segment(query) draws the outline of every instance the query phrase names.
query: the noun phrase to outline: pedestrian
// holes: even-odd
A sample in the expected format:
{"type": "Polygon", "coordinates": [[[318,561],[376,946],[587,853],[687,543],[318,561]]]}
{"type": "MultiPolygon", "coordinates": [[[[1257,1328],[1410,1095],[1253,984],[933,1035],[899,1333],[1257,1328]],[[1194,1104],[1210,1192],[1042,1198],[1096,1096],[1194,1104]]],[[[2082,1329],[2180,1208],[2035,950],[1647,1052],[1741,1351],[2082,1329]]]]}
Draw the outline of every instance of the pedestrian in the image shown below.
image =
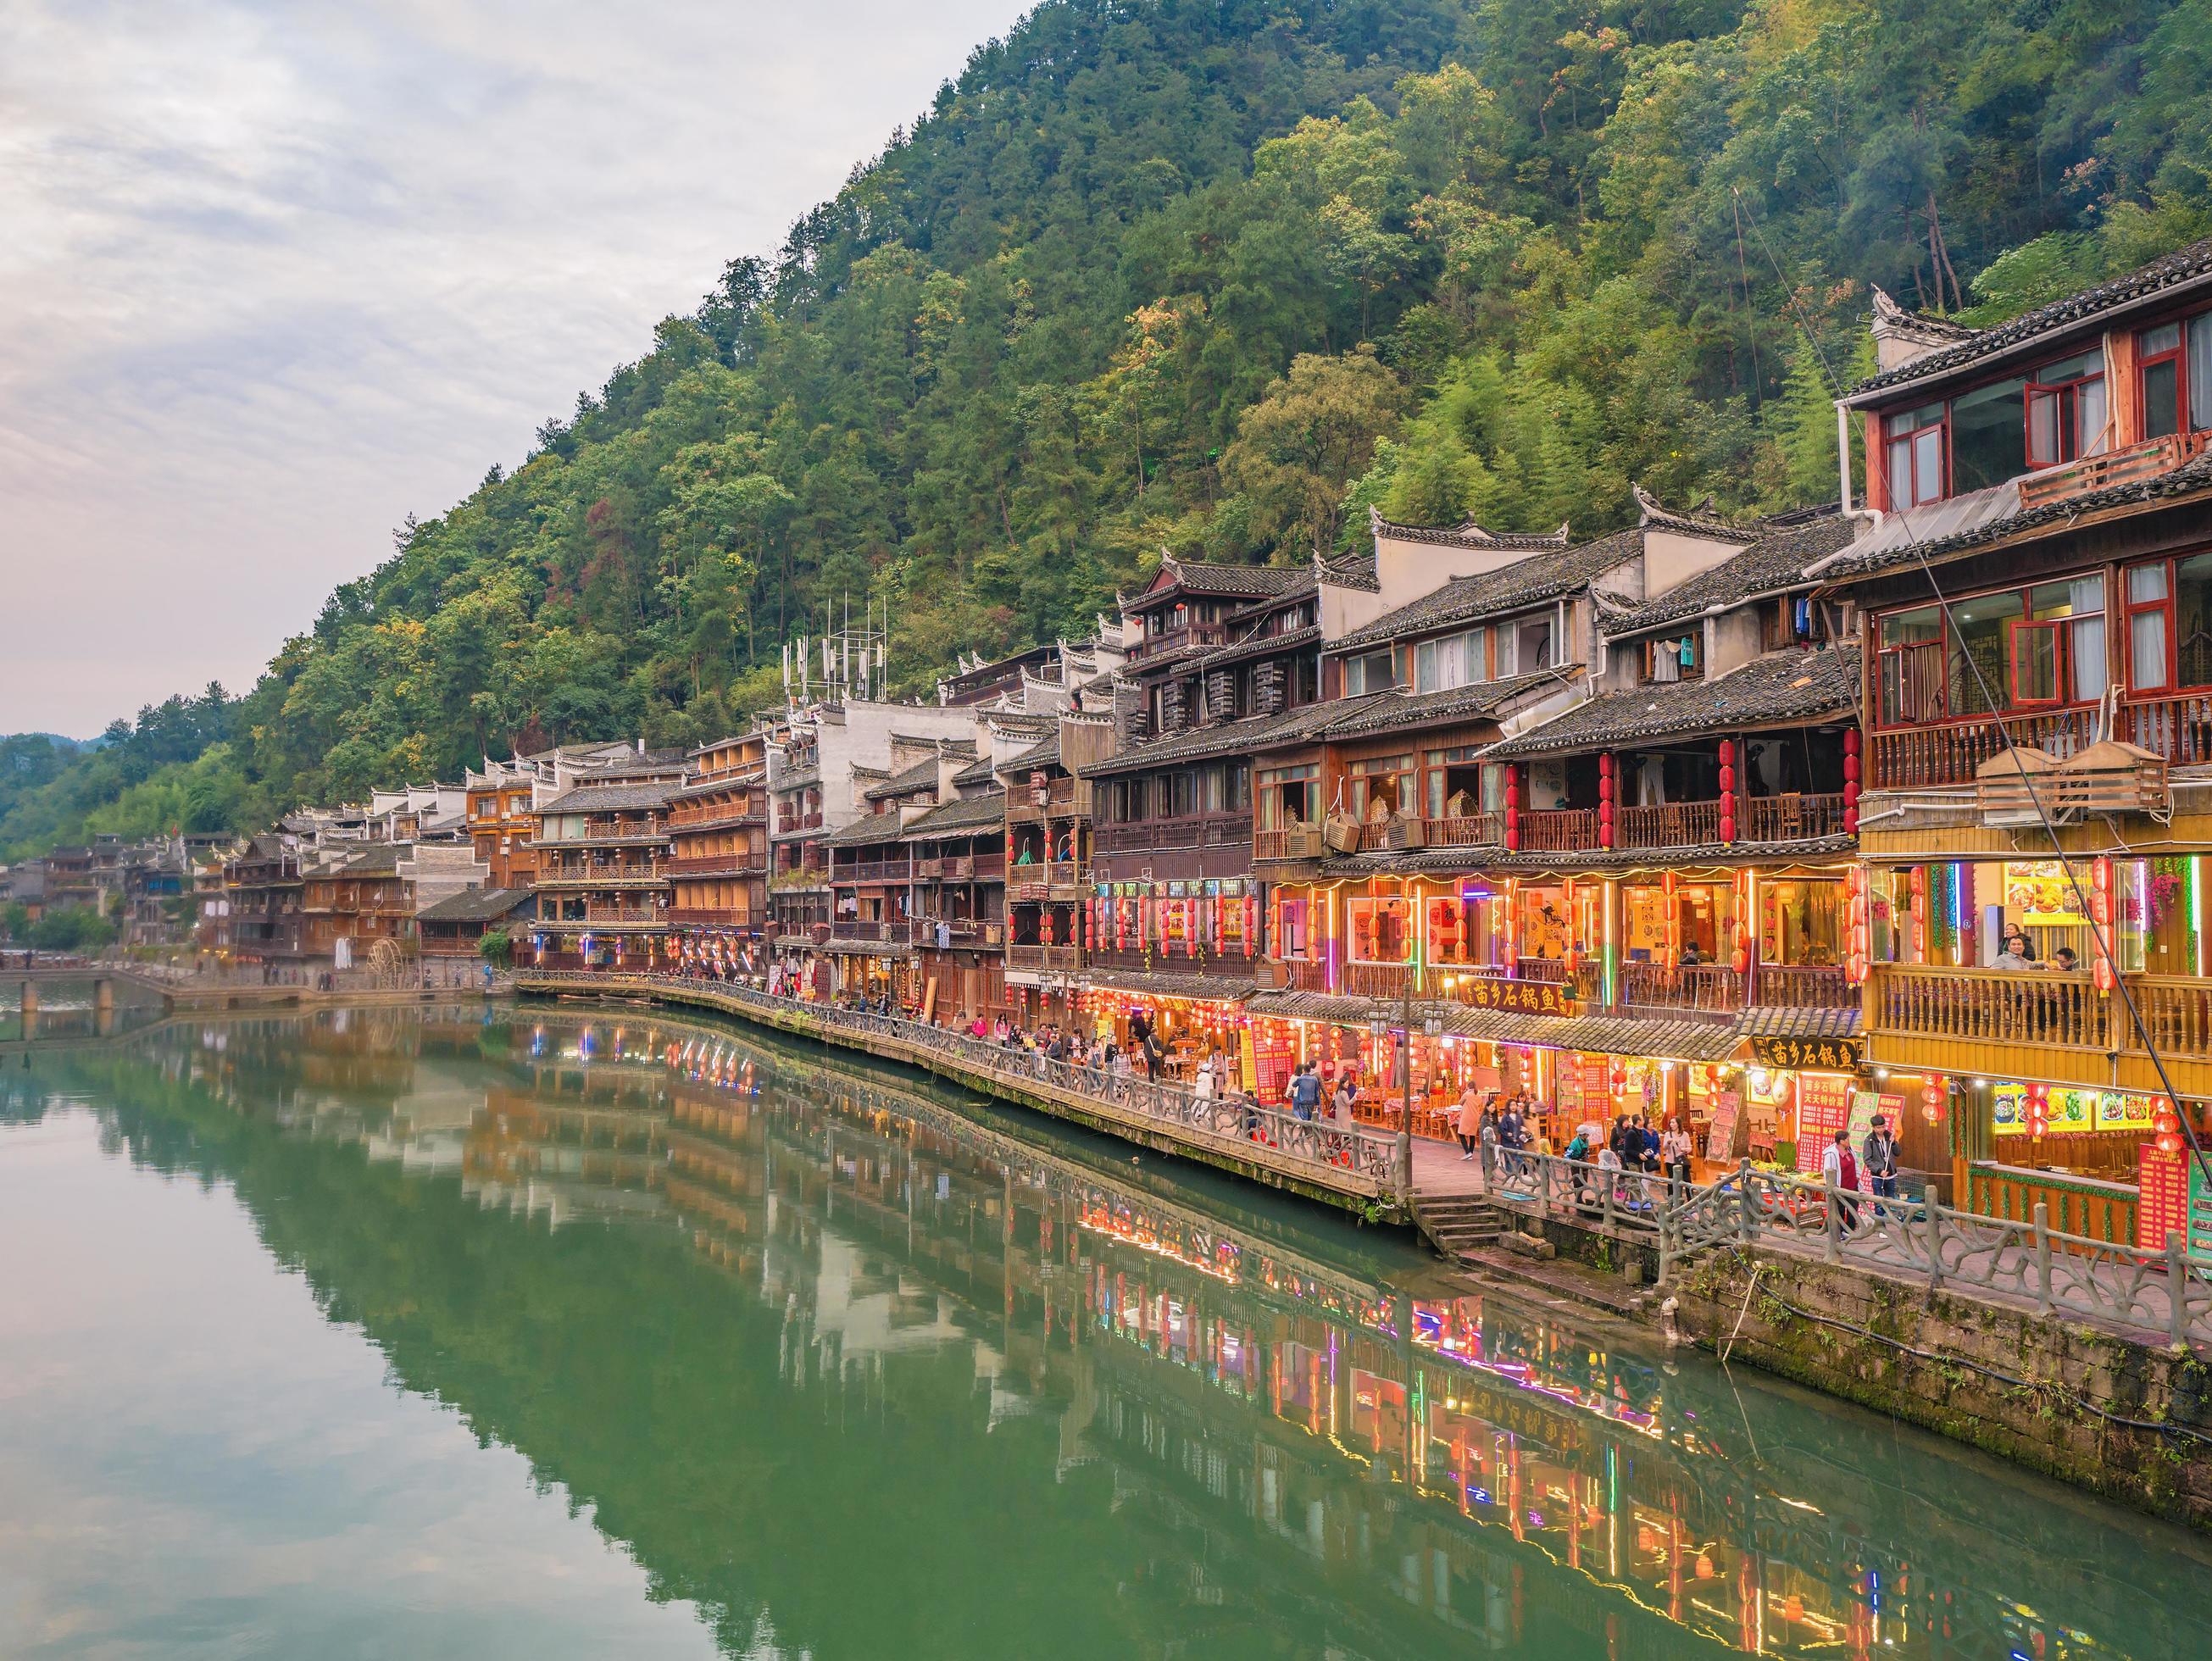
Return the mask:
{"type": "Polygon", "coordinates": [[[1881,1232],[1890,1213],[1882,1202],[1895,1200],[1898,1192],[1896,1140],[1888,1129],[1886,1116],[1875,1115],[1862,1146],[1863,1165],[1875,1201],[1872,1209],[1877,1232],[1881,1232]]]}
{"type": "Polygon", "coordinates": [[[1691,1182],[1692,1140],[1678,1116],[1669,1118],[1661,1137],[1661,1156],[1663,1167],[1670,1183],[1686,1189],[1691,1182]]]}
{"type": "Polygon", "coordinates": [[[1849,1145],[1848,1130],[1840,1128],[1834,1132],[1830,1146],[1823,1152],[1821,1162],[1822,1179],[1834,1195],[1838,1230],[1846,1237],[1855,1232],[1859,1216],[1856,1197],[1859,1186],[1859,1165],[1849,1145]]]}
{"type": "Polygon", "coordinates": [[[1317,1116],[1322,1098],[1321,1084],[1313,1063],[1301,1062],[1292,1078],[1289,1094],[1292,1112],[1298,1119],[1310,1121],[1317,1116]]]}
{"type": "Polygon", "coordinates": [[[1462,1162],[1472,1160],[1480,1138],[1481,1117],[1485,1110],[1482,1094],[1470,1082],[1462,1092],[1455,1120],[1456,1138],[1462,1149],[1462,1162]]]}

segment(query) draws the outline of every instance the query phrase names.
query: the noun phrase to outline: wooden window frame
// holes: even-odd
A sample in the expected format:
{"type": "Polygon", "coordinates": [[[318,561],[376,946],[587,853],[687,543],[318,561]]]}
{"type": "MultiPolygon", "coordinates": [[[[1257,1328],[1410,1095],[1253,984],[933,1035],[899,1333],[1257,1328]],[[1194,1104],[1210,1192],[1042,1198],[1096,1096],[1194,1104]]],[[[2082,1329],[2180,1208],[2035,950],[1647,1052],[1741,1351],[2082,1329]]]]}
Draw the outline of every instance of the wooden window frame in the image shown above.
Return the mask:
{"type": "MultiPolygon", "coordinates": [[[[2185,318],[2137,329],[2135,338],[2137,355],[2135,390],[2142,425],[2142,437],[2148,439],[2166,435],[2152,435],[2148,429],[2148,376],[2153,368],[2170,362],[2173,367],[2175,391],[2175,434],[2185,435],[2193,430],[2187,358],[2191,319],[2185,318]],[[2144,354],[2142,339],[2156,329],[2171,326],[2176,329],[2176,344],[2171,349],[2151,355],[2144,354]]],[[[2169,570],[2169,599],[2171,596],[2171,574],[2169,570]]],[[[2169,656],[2173,650],[2169,638],[2169,656]]]]}
{"type": "Polygon", "coordinates": [[[2007,626],[2007,680],[2010,709],[2040,709],[2059,708],[2072,701],[2069,696],[2072,687],[2069,642],[2071,618],[2055,618],[2042,620],[2025,618],[2009,622],[2007,626]],[[2020,686],[2021,656],[2018,643],[2023,632],[2047,631],[2052,642],[2054,696],[2047,698],[2031,698],[2023,694],[2020,686]]]}
{"type": "MultiPolygon", "coordinates": [[[[2058,381],[2040,382],[2031,371],[2023,386],[2023,454],[2027,469],[2034,471],[2063,465],[2098,453],[2094,447],[2084,451],[2080,429],[2080,404],[2082,389],[2093,383],[2102,383],[2106,377],[2102,368],[2058,381]],[[2042,459],[2034,454],[2035,417],[2039,399],[2057,400],[2059,417],[2055,424],[2062,452],[2070,447],[2070,453],[2042,459]]],[[[2108,399],[2106,426],[2112,424],[2108,399]]]]}
{"type": "Polygon", "coordinates": [[[1889,414],[1881,416],[1884,486],[1888,511],[1905,511],[1915,507],[1933,505],[1951,496],[1951,447],[1949,403],[1948,399],[1936,407],[1941,411],[1936,418],[1897,434],[1889,431],[1889,414]],[[1932,430],[1939,435],[1936,447],[1940,477],[1935,495],[1922,499],[1917,490],[1918,475],[1916,458],[1920,435],[1932,430]],[[1899,473],[1891,450],[1900,441],[1905,446],[1905,481],[1908,486],[1900,500],[1899,473]]]}

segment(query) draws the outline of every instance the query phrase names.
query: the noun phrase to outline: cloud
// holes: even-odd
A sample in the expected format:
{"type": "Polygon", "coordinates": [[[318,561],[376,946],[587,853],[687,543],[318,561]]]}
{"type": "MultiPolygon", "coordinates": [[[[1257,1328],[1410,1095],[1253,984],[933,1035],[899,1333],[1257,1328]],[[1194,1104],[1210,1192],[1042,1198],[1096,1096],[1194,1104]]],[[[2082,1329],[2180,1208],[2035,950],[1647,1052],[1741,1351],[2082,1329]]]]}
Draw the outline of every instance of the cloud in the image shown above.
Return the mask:
{"type": "Polygon", "coordinates": [[[518,462],[538,424],[647,349],[657,319],[695,306],[728,257],[774,250],[793,218],[830,193],[1017,10],[1008,0],[822,0],[799,5],[412,3],[316,9],[221,0],[99,5],[18,0],[0,13],[0,729],[49,728],[85,735],[141,703],[217,678],[242,688],[286,636],[307,627],[329,589],[388,557],[393,525],[444,509],[496,461],[518,462]]]}

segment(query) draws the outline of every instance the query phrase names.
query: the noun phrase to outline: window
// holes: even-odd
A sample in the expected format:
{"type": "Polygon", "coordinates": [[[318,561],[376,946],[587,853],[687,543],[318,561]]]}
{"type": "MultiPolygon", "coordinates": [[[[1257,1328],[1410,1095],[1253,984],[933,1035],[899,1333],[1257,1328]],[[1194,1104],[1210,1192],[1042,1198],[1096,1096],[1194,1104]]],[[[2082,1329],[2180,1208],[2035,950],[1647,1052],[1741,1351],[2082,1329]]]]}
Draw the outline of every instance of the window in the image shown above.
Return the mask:
{"type": "Polygon", "coordinates": [[[1960,395],[1950,403],[1949,429],[1953,489],[1960,493],[1984,489],[2015,477],[2024,469],[2023,433],[2027,406],[2027,381],[2016,376],[1960,395]]]}
{"type": "Polygon", "coordinates": [[[2146,438],[2212,428],[2212,313],[2142,332],[2137,336],[2138,370],[2146,438]]]}
{"type": "Polygon", "coordinates": [[[1306,958],[1311,955],[1312,939],[1309,919],[1309,902],[1304,898],[1285,898],[1279,903],[1276,946],[1276,956],[1284,958],[1306,958]]]}
{"type": "Polygon", "coordinates": [[[1487,798],[1500,792],[1498,766],[1485,768],[1478,762],[1479,749],[1472,745],[1427,751],[1426,757],[1425,812],[1431,819],[1472,818],[1480,812],[1495,811],[1495,805],[1487,798]]]}
{"type": "Polygon", "coordinates": [[[1375,963],[1401,963],[1410,960],[1412,917],[1409,902],[1403,899],[1358,897],[1346,902],[1346,921],[1349,935],[1349,958],[1354,961],[1375,963]]]}
{"type": "Polygon", "coordinates": [[[1894,510],[1939,501],[1947,494],[1944,483],[1946,408],[1940,403],[1887,417],[1884,423],[1889,506],[1894,510]]]}
{"type": "Polygon", "coordinates": [[[1478,630],[1419,644],[1414,649],[1414,689],[1420,692],[1439,691],[1480,683],[1487,678],[1486,661],[1486,636],[1478,630]]]}
{"type": "Polygon", "coordinates": [[[1680,636],[1648,642],[1644,645],[1644,679],[1648,683],[1667,684],[1702,678],[1701,639],[1694,631],[1680,636]]]}
{"type": "Polygon", "coordinates": [[[2069,461],[2106,447],[2106,402],[2101,348],[2044,367],[2034,373],[2027,387],[2027,459],[2030,466],[2042,467],[2069,461]]]}
{"type": "Polygon", "coordinates": [[[1397,684],[1394,654],[1389,648],[1346,659],[1345,665],[1345,697],[1360,696],[1392,689],[1397,684]]]}
{"type": "Polygon", "coordinates": [[[1932,605],[1882,617],[1878,629],[1877,678],[1881,721],[1884,727],[1910,725],[1943,719],[1945,713],[1942,676],[1942,622],[1941,607],[1932,605]]]}
{"type": "Polygon", "coordinates": [[[2090,576],[2039,584],[2027,589],[1975,596],[1953,605],[1948,630],[1941,607],[1930,605],[1888,614],[1879,620],[1875,677],[1879,721],[1887,727],[2049,705],[2095,702],[2105,691],[2106,654],[2103,578],[2090,576]]]}
{"type": "Polygon", "coordinates": [[[1554,666],[1553,619],[1548,616],[1520,622],[1512,630],[1517,668],[1513,672],[1524,674],[1554,666]]]}
{"type": "Polygon", "coordinates": [[[2126,573],[2129,687],[2136,692],[2212,687],[2212,552],[2134,567],[2126,573]]]}
{"type": "Polygon", "coordinates": [[[1317,763],[1301,766],[1262,769],[1257,776],[1259,829],[1279,830],[1295,824],[1312,824],[1320,822],[1320,768],[1317,763]]]}
{"type": "Polygon", "coordinates": [[[1355,761],[1350,766],[1350,796],[1353,813],[1363,820],[1370,817],[1370,806],[1376,803],[1401,816],[1412,817],[1419,812],[1416,803],[1417,776],[1411,753],[1355,761]]]}

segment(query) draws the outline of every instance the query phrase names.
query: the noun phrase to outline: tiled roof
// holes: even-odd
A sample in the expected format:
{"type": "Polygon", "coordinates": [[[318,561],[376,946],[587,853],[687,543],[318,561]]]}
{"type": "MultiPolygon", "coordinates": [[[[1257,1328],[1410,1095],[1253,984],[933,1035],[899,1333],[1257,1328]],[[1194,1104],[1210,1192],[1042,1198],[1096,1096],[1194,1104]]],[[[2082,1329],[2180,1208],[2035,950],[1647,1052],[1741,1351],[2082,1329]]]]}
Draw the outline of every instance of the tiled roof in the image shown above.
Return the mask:
{"type": "Polygon", "coordinates": [[[1857,1007],[1847,1008],[1805,1008],[1757,1007],[1742,1011],[1733,1025],[1735,1031],[1743,1037],[1820,1038],[1856,1037],[1863,1031],[1863,1010],[1857,1007]]]}
{"type": "Polygon", "coordinates": [[[2212,237],[2180,248],[2141,268],[2031,311],[2004,323],[1976,332],[1955,345],[1934,351],[1857,384],[1846,397],[1853,402],[1869,393],[1929,379],[2003,353],[2008,350],[2089,319],[2108,309],[2156,293],[2212,278],[2212,237]]]}
{"type": "Polygon", "coordinates": [[[1601,618],[1602,631],[1608,639],[1617,639],[1686,618],[1726,610],[1747,599],[1814,586],[1806,568],[1846,546],[1862,528],[1859,522],[1832,508],[1813,514],[1767,520],[1771,532],[1738,554],[1634,607],[1601,618]]]}
{"type": "Polygon", "coordinates": [[[1319,644],[1322,636],[1318,624],[1310,624],[1280,634],[1256,636],[1202,651],[1187,667],[1200,671],[1256,657],[1297,651],[1319,644]]]}
{"type": "Polygon", "coordinates": [[[1259,716],[1182,730],[1124,751],[1079,770],[1084,776],[1096,777],[1195,758],[1254,751],[1310,739],[1322,727],[1385,695],[1372,695],[1368,698],[1332,701],[1307,706],[1286,714],[1259,716]]]}
{"type": "Polygon", "coordinates": [[[1375,556],[1371,547],[1364,551],[1345,555],[1322,562],[1316,575],[1317,582],[1337,587],[1376,592],[1380,588],[1375,556]]]}
{"type": "Polygon", "coordinates": [[[1537,551],[1562,551],[1569,545],[1569,526],[1563,523],[1557,532],[1547,534],[1500,533],[1489,532],[1470,519],[1456,527],[1427,527],[1389,521],[1370,507],[1370,524],[1372,535],[1394,539],[1462,547],[1537,551]]]}
{"type": "Polygon", "coordinates": [[[1566,874],[1593,870],[1686,869],[1696,867],[1782,866],[1853,849],[1856,839],[1850,835],[1838,835],[1779,842],[1694,844],[1661,849],[1630,849],[1508,852],[1495,845],[1461,846],[1332,856],[1321,864],[1323,876],[1357,877],[1464,871],[1474,859],[1486,870],[1532,876],[1566,874]]]}
{"type": "Polygon", "coordinates": [[[1059,733],[1056,727],[1051,737],[1010,757],[1002,770],[1011,775],[1054,768],[1060,765],[1059,733]]]}
{"type": "Polygon", "coordinates": [[[1490,716],[1528,691],[1540,687],[1571,684],[1582,672],[1580,665],[1544,669],[1524,675],[1427,694],[1383,693],[1358,710],[1331,721],[1317,736],[1334,739],[1490,716]]]}
{"type": "Polygon", "coordinates": [[[680,792],[680,786],[673,782],[645,782],[628,784],[580,784],[535,812],[541,813],[607,812],[663,807],[680,792]]]}
{"type": "Polygon", "coordinates": [[[866,846],[899,840],[902,831],[902,815],[893,811],[864,816],[851,824],[822,837],[824,845],[833,847],[866,846]]]}
{"type": "Polygon", "coordinates": [[[993,782],[996,770],[994,763],[988,755],[954,773],[952,781],[956,787],[975,785],[988,785],[993,782]]]}
{"type": "Polygon", "coordinates": [[[1587,750],[1631,741],[1651,741],[1729,728],[1818,717],[1856,708],[1859,691],[1859,649],[1856,644],[1770,653],[1714,679],[1639,687],[1632,691],[1600,693],[1523,733],[1489,747],[1486,757],[1500,760],[1587,750]]]}
{"type": "Polygon", "coordinates": [[[2048,526],[2063,527],[2085,516],[2109,509],[2155,504],[2212,490],[2212,452],[2207,452],[2169,472],[2021,509],[2017,481],[1890,515],[1838,553],[1818,562],[1812,571],[1822,582],[1831,582],[1963,554],[2048,526]]]}
{"type": "Polygon", "coordinates": [[[527,889],[467,890],[436,902],[417,912],[418,921],[461,922],[496,921],[510,915],[531,901],[532,892],[527,889]]]}
{"type": "Polygon", "coordinates": [[[1182,590],[1188,593],[1224,597],[1264,597],[1276,594],[1302,580],[1307,575],[1293,568],[1220,564],[1182,560],[1169,555],[1164,558],[1162,568],[1182,590]]]}
{"type": "Polygon", "coordinates": [[[392,844],[378,844],[347,852],[336,863],[312,874],[356,876],[397,875],[399,861],[400,848],[392,844]]]}
{"type": "Polygon", "coordinates": [[[1492,571],[1458,578],[1326,646],[1334,654],[1519,611],[1581,588],[1608,570],[1635,558],[1641,551],[1643,530],[1638,526],[1574,547],[1532,554],[1492,571]]]}
{"type": "Polygon", "coordinates": [[[866,800],[875,800],[913,794],[927,788],[933,789],[937,781],[938,759],[931,756],[889,777],[882,783],[872,787],[864,793],[866,800]]]}
{"type": "MultiPolygon", "coordinates": [[[[1443,1027],[1455,1036],[1564,1050],[1693,1062],[1715,1062],[1731,1058],[1741,1045],[1741,1037],[1726,1023],[1686,1019],[1651,1019],[1630,1015],[1533,1016],[1516,1012],[1478,1010],[1443,1004],[1443,1027]]],[[[1262,993],[1248,1001],[1248,1013],[1272,1017],[1324,1021],[1342,1025],[1364,1025],[1376,1004],[1370,999],[1307,993],[1262,993]]]]}
{"type": "Polygon", "coordinates": [[[970,832],[1004,824],[1006,796],[1002,790],[975,796],[962,798],[941,805],[912,820],[905,829],[908,839],[970,832]]]}
{"type": "Polygon", "coordinates": [[[1255,989],[1249,974],[1240,978],[1189,972],[1130,970],[1095,966],[1085,972],[1092,985],[1129,993],[1234,1001],[1249,997],[1255,989]]]}

